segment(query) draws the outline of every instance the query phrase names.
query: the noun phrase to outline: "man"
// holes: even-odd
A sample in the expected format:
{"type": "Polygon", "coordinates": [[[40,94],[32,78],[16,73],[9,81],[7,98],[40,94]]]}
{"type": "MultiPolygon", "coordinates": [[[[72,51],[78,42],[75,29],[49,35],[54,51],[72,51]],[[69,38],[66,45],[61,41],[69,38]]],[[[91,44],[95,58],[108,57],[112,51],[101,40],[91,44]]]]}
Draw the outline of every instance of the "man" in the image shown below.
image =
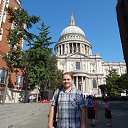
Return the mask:
{"type": "Polygon", "coordinates": [[[87,99],[87,105],[88,119],[89,119],[91,123],[90,126],[94,126],[95,128],[95,116],[94,105],[94,101],[92,96],[90,94],[87,99]]]}
{"type": "Polygon", "coordinates": [[[54,108],[55,110],[56,101],[58,93],[59,93],[59,94],[58,99],[57,111],[56,115],[57,123],[57,128],[86,128],[85,125],[86,120],[85,116],[86,116],[85,110],[86,112],[85,105],[85,100],[81,91],[75,88],[73,88],[73,75],[71,73],[67,72],[62,75],[63,84],[62,88],[59,92],[59,89],[56,90],[52,99],[52,103],[49,114],[48,124],[48,128],[53,128],[54,108]]]}

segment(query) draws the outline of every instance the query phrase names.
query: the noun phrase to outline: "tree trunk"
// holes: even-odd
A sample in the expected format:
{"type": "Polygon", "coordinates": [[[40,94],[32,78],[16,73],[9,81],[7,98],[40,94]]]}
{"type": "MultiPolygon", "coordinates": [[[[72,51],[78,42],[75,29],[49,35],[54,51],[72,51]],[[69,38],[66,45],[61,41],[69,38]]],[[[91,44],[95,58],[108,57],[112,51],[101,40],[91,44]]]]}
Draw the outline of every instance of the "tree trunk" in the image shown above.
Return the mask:
{"type": "Polygon", "coordinates": [[[39,91],[39,85],[37,85],[36,96],[36,103],[38,103],[39,91]]]}

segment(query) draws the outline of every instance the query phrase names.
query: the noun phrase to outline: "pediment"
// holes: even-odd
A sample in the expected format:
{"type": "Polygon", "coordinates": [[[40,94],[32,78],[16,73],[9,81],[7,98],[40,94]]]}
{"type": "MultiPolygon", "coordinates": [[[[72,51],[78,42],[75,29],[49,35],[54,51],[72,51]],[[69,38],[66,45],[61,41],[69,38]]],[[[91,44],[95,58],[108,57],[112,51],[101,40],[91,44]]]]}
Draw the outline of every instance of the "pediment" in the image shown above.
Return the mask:
{"type": "Polygon", "coordinates": [[[73,53],[75,54],[71,54],[66,57],[67,58],[85,58],[86,56],[80,53],[73,53]]]}

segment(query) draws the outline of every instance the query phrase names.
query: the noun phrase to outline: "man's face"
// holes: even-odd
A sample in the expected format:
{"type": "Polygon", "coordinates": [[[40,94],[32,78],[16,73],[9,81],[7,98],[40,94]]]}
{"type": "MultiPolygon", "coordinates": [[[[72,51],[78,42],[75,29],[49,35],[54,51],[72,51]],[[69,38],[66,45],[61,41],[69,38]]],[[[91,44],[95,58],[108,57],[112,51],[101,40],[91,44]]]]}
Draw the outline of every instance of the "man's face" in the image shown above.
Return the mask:
{"type": "Polygon", "coordinates": [[[63,76],[63,85],[65,89],[66,87],[66,89],[71,87],[72,85],[72,79],[70,75],[66,74],[63,76]]]}

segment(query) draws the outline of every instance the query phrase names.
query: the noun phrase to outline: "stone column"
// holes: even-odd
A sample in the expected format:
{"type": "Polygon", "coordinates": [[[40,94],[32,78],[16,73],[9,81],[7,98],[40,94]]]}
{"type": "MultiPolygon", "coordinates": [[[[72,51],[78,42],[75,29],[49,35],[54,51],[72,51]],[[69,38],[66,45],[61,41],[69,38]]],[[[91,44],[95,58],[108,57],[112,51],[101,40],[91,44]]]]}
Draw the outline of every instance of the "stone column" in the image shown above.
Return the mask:
{"type": "Polygon", "coordinates": [[[82,52],[82,48],[81,47],[82,47],[80,42],[80,52],[81,54],[82,52]]]}
{"type": "Polygon", "coordinates": [[[67,46],[68,50],[67,48],[68,55],[70,52],[70,47],[69,42],[67,46]]]}
{"type": "Polygon", "coordinates": [[[58,54],[59,56],[61,52],[60,51],[60,46],[58,46],[58,54]]]}
{"type": "Polygon", "coordinates": [[[64,54],[67,54],[67,48],[65,43],[64,46],[64,54]]]}
{"type": "Polygon", "coordinates": [[[74,53],[74,47],[72,42],[72,53],[74,53]]]}
{"type": "Polygon", "coordinates": [[[63,46],[61,44],[61,56],[63,53],[63,46]]]}
{"type": "Polygon", "coordinates": [[[71,55],[72,51],[72,44],[71,43],[69,44],[70,50],[69,52],[71,55]]]}
{"type": "Polygon", "coordinates": [[[82,78],[82,86],[81,89],[83,93],[84,91],[84,85],[83,76],[81,76],[82,78]]]}
{"type": "Polygon", "coordinates": [[[76,76],[76,87],[78,90],[78,76],[76,76]]]}
{"type": "Polygon", "coordinates": [[[86,88],[86,77],[84,77],[84,91],[85,93],[87,89],[86,88]]]}

